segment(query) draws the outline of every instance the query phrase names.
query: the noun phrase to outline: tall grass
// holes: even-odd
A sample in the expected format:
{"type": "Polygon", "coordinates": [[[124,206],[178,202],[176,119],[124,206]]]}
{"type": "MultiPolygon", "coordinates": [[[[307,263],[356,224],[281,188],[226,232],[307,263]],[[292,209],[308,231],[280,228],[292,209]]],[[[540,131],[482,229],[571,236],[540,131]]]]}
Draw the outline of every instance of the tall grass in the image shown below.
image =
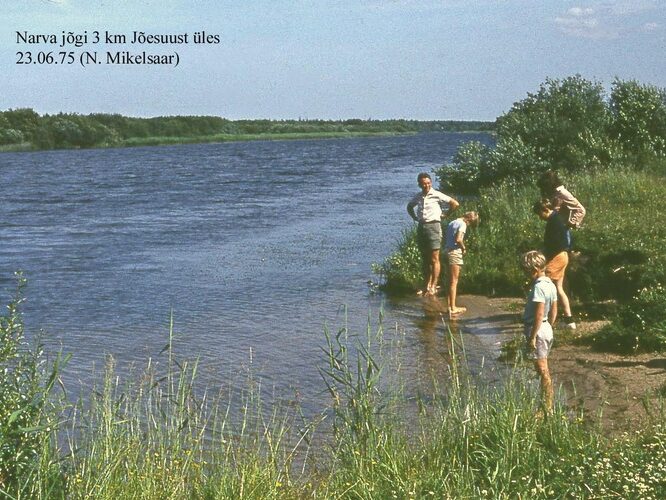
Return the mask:
{"type": "MultiPolygon", "coordinates": [[[[626,497],[659,498],[666,493],[666,434],[660,425],[609,440],[598,429],[588,427],[582,415],[573,415],[559,404],[553,416],[544,420],[535,415],[539,404],[539,388],[531,373],[518,368],[511,372],[502,387],[486,387],[471,376],[462,349],[452,353],[449,379],[439,382],[445,391],[436,395],[429,404],[422,404],[420,413],[410,416],[401,411],[403,394],[393,386],[383,393],[379,390],[382,371],[390,368],[371,356],[369,344],[359,346],[356,355],[350,358],[345,336],[338,335],[328,342],[329,362],[325,374],[334,381],[328,386],[334,398],[336,422],[330,473],[314,490],[324,498],[565,498],[626,497]]],[[[463,343],[448,330],[448,343],[452,351],[463,343]]]]}
{"type": "Polygon", "coordinates": [[[291,417],[278,408],[270,409],[263,408],[259,388],[250,382],[248,392],[239,397],[240,416],[234,418],[231,411],[234,399],[212,396],[208,392],[196,397],[197,363],[177,363],[172,354],[172,335],[170,335],[167,365],[162,369],[151,362],[136,382],[123,385],[115,374],[112,360],[107,366],[102,386],[92,391],[90,405],[80,409],[72,418],[68,446],[72,451],[67,462],[69,498],[269,498],[278,494],[283,486],[295,489],[292,465],[299,448],[299,438],[292,439],[291,432],[298,431],[309,434],[310,428],[297,429],[291,417]]]}
{"type": "Polygon", "coordinates": [[[267,140],[293,140],[326,139],[360,137],[382,137],[400,135],[413,135],[415,132],[358,132],[341,131],[337,132],[274,132],[258,133],[254,134],[226,133],[203,136],[169,136],[139,137],[129,138],[122,141],[120,145],[125,147],[144,146],[155,146],[200,143],[230,142],[235,141],[242,142],[246,141],[267,140]]]}
{"type": "MultiPolygon", "coordinates": [[[[78,405],[59,428],[48,429],[30,468],[19,473],[17,481],[1,485],[7,498],[211,498],[357,498],[361,499],[408,498],[662,498],[666,493],[666,428],[648,425],[634,434],[608,438],[560,405],[550,419],[535,418],[540,390],[530,374],[517,367],[500,387],[485,387],[469,374],[460,337],[444,330],[450,350],[449,376],[435,385],[442,388],[418,405],[418,413],[405,411],[407,397],[393,376],[392,345],[384,342],[381,325],[355,337],[345,328],[325,338],[322,372],[332,403],[315,421],[302,422],[296,413],[263,406],[260,390],[250,379],[247,391],[237,400],[196,390],[197,364],[175,360],[171,334],[164,367],[151,361],[143,372],[123,383],[109,360],[102,382],[91,390],[88,403],[78,405]],[[233,416],[237,401],[241,411],[233,416]]],[[[2,413],[0,419],[4,425],[12,416],[2,413]]],[[[10,466],[18,458],[8,457],[10,466]]]]}

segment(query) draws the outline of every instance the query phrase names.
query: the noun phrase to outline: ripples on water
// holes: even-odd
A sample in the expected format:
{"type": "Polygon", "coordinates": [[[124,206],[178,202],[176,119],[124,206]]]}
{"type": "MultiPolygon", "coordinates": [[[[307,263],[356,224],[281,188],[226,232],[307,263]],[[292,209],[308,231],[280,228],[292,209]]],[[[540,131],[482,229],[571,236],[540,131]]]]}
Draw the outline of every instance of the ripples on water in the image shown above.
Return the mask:
{"type": "MultiPolygon", "coordinates": [[[[24,319],[29,336],[43,329],[47,345],[74,354],[65,377],[71,382],[88,377],[92,364],[102,365],[105,354],[113,354],[121,366],[134,362],[141,366],[160,351],[167,339],[170,310],[174,312],[177,348],[182,356],[200,358],[205,385],[220,385],[251,360],[264,379],[279,392],[295,386],[305,398],[317,399],[323,388],[316,368],[321,362],[324,324],[336,331],[344,322],[343,306],[347,306],[350,330],[364,333],[369,314],[375,323],[383,298],[368,291],[372,262],[380,262],[394,249],[403,229],[411,225],[404,206],[416,190],[416,175],[449,161],[460,143],[469,140],[491,141],[487,135],[459,134],[424,134],[410,137],[277,142],[255,142],[120,149],[0,154],[0,179],[4,188],[0,224],[0,282],[5,303],[13,290],[12,272],[21,268],[28,279],[24,319]]],[[[424,314],[411,306],[387,304],[387,328],[418,329],[424,314]]],[[[418,333],[405,343],[416,359],[428,345],[418,333]]]]}

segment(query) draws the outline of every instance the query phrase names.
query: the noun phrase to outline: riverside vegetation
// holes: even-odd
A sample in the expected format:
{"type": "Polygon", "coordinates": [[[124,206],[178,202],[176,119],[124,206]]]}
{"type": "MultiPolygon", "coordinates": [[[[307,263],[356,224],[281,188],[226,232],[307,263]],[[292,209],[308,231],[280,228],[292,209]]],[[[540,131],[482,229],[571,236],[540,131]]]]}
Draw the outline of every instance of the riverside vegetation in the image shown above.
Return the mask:
{"type": "MultiPolygon", "coordinates": [[[[306,421],[296,408],[266,408],[251,376],[244,394],[232,395],[196,390],[197,362],[177,362],[173,353],[173,333],[159,363],[151,361],[143,372],[122,383],[110,360],[102,381],[84,398],[88,404],[70,404],[58,379],[64,359],[49,357],[26,342],[21,324],[19,292],[0,321],[0,493],[10,498],[461,498],[663,498],[666,494],[666,430],[661,409],[636,432],[610,436],[560,405],[551,418],[535,419],[539,391],[527,371],[510,367],[501,386],[487,387],[469,374],[461,339],[448,332],[451,360],[449,374],[434,395],[415,401],[401,390],[400,368],[390,356],[399,346],[385,346],[381,327],[356,335],[343,327],[334,334],[326,333],[321,370],[332,404],[317,417],[306,421]],[[233,406],[241,406],[240,417],[233,416],[233,406]]],[[[500,164],[501,152],[511,149],[504,141],[526,144],[525,151],[512,150],[520,159],[536,154],[541,168],[560,167],[569,187],[588,207],[585,227],[576,233],[576,244],[586,260],[572,276],[573,295],[579,303],[612,297],[618,304],[613,334],[598,344],[610,348],[622,334],[631,350],[658,348],[664,320],[663,219],[663,128],[641,134],[627,146],[609,125],[623,103],[601,99],[607,137],[579,130],[582,142],[569,152],[583,162],[567,170],[547,156],[547,147],[530,145],[529,136],[513,138],[498,133],[497,150],[485,150],[477,145],[464,147],[454,161],[478,179],[500,164]],[[611,163],[604,160],[587,167],[586,141],[606,145],[611,163]],[[641,329],[626,332],[626,325],[641,325],[641,329]]],[[[524,281],[515,260],[521,251],[539,245],[541,228],[528,209],[537,192],[533,185],[534,169],[479,186],[478,197],[464,203],[478,207],[484,224],[469,238],[470,253],[463,285],[470,291],[518,294],[524,281]]],[[[577,76],[561,81],[547,81],[539,92],[516,106],[498,123],[547,127],[553,140],[586,120],[575,121],[577,106],[602,88],[577,76]]],[[[418,277],[418,263],[412,234],[407,232],[397,252],[380,267],[388,290],[408,290],[418,277]]],[[[660,96],[662,109],[634,104],[647,112],[633,120],[624,111],[622,120],[637,126],[663,114],[663,92],[634,82],[613,84],[632,95],[660,96]]],[[[445,175],[446,181],[471,188],[462,177],[445,175]]]]}
{"type": "MultiPolygon", "coordinates": [[[[296,409],[264,408],[257,384],[249,378],[247,391],[236,397],[241,417],[231,417],[234,396],[196,391],[197,362],[178,362],[173,355],[173,329],[161,364],[151,361],[143,372],[122,383],[110,359],[101,383],[87,394],[87,403],[70,404],[59,384],[60,358],[50,361],[42,352],[29,349],[23,335],[18,302],[14,300],[0,323],[0,494],[7,498],[109,498],[226,498],[308,498],[411,499],[432,498],[662,498],[666,492],[666,429],[659,422],[635,432],[611,438],[559,405],[550,419],[535,419],[539,392],[524,371],[512,370],[498,389],[481,386],[468,374],[461,339],[448,332],[452,358],[448,380],[440,381],[444,391],[427,400],[409,401],[398,384],[384,383],[389,367],[393,378],[400,369],[384,354],[381,321],[378,328],[356,337],[343,326],[335,335],[327,333],[321,372],[333,402],[319,417],[305,421],[296,409]],[[404,411],[409,404],[418,409],[414,412],[404,411]]],[[[663,421],[662,412],[654,420],[663,421]]]]}
{"type": "Polygon", "coordinates": [[[115,114],[95,114],[83,115],[72,113],[63,113],[41,116],[31,109],[18,109],[0,112],[0,151],[135,146],[254,140],[295,139],[315,139],[341,137],[406,134],[430,131],[490,131],[495,124],[489,122],[469,121],[364,120],[358,119],[338,120],[232,120],[211,116],[173,116],[149,118],[127,117],[115,114]]]}
{"type": "MultiPolygon", "coordinates": [[[[606,302],[612,310],[606,314],[613,322],[589,340],[596,348],[627,353],[666,350],[666,227],[662,222],[666,219],[666,92],[662,89],[633,82],[614,81],[608,97],[600,84],[575,76],[560,80],[547,80],[536,93],[515,104],[511,110],[497,120],[497,143],[494,149],[475,142],[462,145],[452,163],[437,170],[443,192],[471,194],[462,204],[462,211],[477,210],[483,223],[469,235],[469,247],[462,286],[464,292],[497,295],[521,296],[525,284],[517,259],[523,252],[542,247],[543,224],[532,214],[531,206],[540,195],[535,183],[539,174],[548,169],[558,170],[566,185],[586,207],[588,214],[581,229],[573,231],[574,249],[580,253],[567,273],[570,296],[581,314],[591,303],[606,302]]],[[[401,294],[416,288],[420,278],[414,231],[406,231],[398,248],[376,271],[383,276],[385,290],[401,294]]]]}

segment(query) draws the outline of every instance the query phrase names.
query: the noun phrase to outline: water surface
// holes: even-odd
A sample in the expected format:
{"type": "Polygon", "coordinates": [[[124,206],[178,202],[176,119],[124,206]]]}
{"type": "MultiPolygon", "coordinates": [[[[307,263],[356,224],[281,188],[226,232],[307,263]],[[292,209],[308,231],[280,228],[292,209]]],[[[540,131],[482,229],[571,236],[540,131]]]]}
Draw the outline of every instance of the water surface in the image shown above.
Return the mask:
{"type": "Polygon", "coordinates": [[[123,367],[157,356],[167,340],[170,316],[173,312],[178,352],[184,357],[201,359],[203,384],[215,386],[227,383],[233,375],[250,366],[279,394],[297,390],[307,405],[325,397],[317,368],[321,365],[324,325],[335,331],[347,321],[352,332],[364,333],[369,316],[375,325],[379,309],[384,306],[386,330],[404,335],[408,363],[415,374],[423,363],[439,362],[446,347],[427,307],[417,301],[387,301],[368,286],[372,262],[380,262],[393,250],[403,230],[412,225],[404,205],[417,190],[416,175],[450,161],[461,142],[472,140],[492,141],[488,135],[442,133],[390,138],[366,138],[280,142],[252,142],[117,149],[0,154],[0,179],[4,188],[0,213],[0,284],[5,304],[14,286],[11,273],[20,268],[28,280],[24,317],[30,337],[43,330],[47,347],[74,354],[64,378],[70,384],[88,380],[93,365],[100,366],[108,353],[123,367]]]}

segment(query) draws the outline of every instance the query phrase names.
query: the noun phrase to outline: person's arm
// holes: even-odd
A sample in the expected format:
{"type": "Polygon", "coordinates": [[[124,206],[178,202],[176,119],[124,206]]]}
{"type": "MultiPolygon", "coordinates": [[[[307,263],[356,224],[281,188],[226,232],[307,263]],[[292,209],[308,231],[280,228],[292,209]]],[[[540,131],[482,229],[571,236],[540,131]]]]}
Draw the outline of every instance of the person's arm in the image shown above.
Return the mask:
{"type": "Polygon", "coordinates": [[[407,211],[411,218],[416,222],[418,222],[418,218],[414,212],[414,209],[418,202],[414,199],[412,199],[407,205],[407,211]]]}
{"type": "Polygon", "coordinates": [[[532,325],[529,345],[532,349],[536,349],[537,334],[540,328],[544,318],[545,307],[545,303],[541,302],[537,302],[536,304],[534,321],[532,325]]]}
{"type": "Polygon", "coordinates": [[[564,211],[560,210],[562,214],[566,216],[565,218],[568,225],[575,227],[579,226],[586,213],[586,209],[574,195],[563,186],[557,187],[556,195],[561,207],[565,209],[564,211]]]}
{"type": "MultiPolygon", "coordinates": [[[[452,212],[456,210],[460,205],[458,201],[452,198],[450,198],[448,202],[449,207],[447,213],[446,211],[447,214],[452,212]]],[[[443,215],[441,216],[444,216],[444,212],[443,215]]]]}
{"type": "Polygon", "coordinates": [[[466,252],[466,246],[465,248],[464,240],[465,232],[459,229],[456,233],[455,244],[461,249],[463,254],[467,253],[466,252]]]}

